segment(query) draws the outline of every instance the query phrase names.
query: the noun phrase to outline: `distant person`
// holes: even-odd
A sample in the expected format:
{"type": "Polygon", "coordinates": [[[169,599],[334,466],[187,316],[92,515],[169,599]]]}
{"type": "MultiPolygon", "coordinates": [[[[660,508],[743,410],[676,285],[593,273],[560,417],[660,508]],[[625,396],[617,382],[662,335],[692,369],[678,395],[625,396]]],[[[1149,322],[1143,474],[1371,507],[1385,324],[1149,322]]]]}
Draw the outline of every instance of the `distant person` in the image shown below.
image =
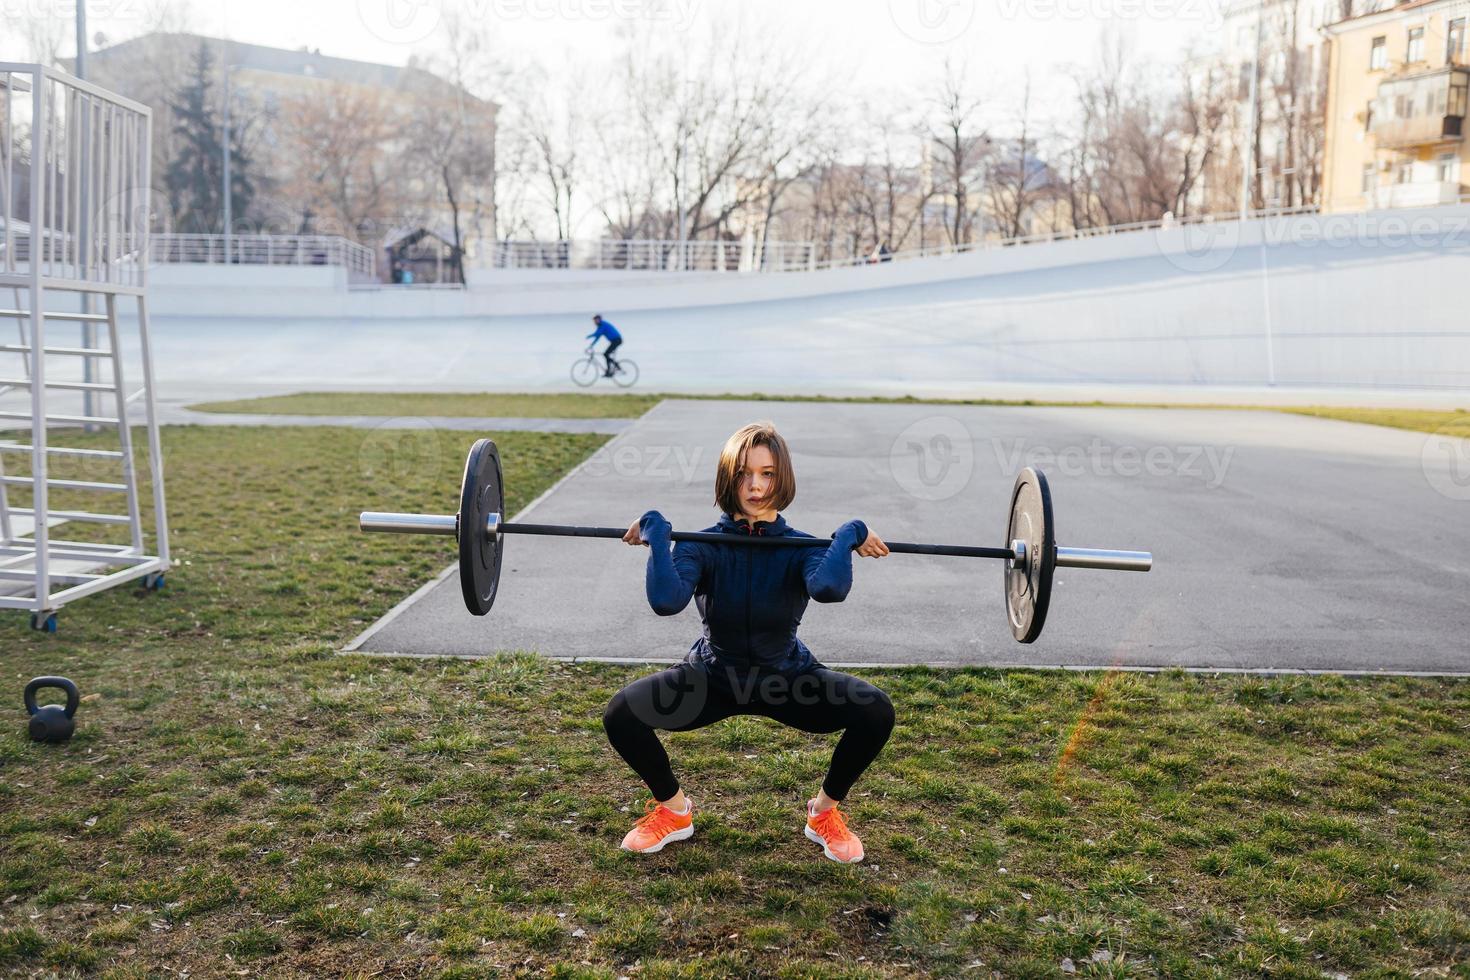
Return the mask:
{"type": "Polygon", "coordinates": [[[395,261],[393,264],[390,278],[391,284],[402,284],[404,271],[401,261],[395,261]]]}
{"type": "Polygon", "coordinates": [[[407,285],[413,284],[414,280],[414,275],[411,269],[404,267],[401,272],[401,283],[407,285]]]}
{"type": "Polygon", "coordinates": [[[879,262],[887,262],[891,261],[892,253],[888,246],[886,240],[879,245],[877,254],[879,262]]]}
{"type": "Polygon", "coordinates": [[[614,352],[622,345],[623,341],[621,334],[611,322],[605,320],[599,315],[593,315],[592,320],[596,329],[585,338],[591,341],[590,347],[595,347],[599,339],[607,339],[608,345],[603,352],[606,362],[605,377],[613,377],[617,363],[613,356],[614,352]]]}

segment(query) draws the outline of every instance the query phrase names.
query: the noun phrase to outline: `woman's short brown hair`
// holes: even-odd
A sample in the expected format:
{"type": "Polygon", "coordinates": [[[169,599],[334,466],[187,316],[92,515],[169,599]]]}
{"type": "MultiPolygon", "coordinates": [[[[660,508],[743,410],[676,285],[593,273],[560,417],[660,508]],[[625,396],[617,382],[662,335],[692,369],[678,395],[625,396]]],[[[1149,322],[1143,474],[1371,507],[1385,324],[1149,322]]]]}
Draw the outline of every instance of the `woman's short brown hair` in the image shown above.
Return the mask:
{"type": "Polygon", "coordinates": [[[785,441],[770,421],[747,424],[730,436],[722,449],[717,469],[715,485],[715,505],[731,516],[741,513],[742,508],[739,496],[739,471],[747,452],[755,446],[766,446],[773,456],[775,473],[770,494],[770,506],[779,511],[790,505],[796,494],[796,483],[789,450],[785,441]]]}

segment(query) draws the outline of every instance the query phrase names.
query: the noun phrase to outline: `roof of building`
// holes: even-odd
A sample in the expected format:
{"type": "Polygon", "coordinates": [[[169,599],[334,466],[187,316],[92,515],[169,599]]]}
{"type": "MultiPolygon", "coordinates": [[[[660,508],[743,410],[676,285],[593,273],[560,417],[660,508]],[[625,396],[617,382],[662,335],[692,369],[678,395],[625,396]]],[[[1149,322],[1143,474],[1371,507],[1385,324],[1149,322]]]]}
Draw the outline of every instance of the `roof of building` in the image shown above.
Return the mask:
{"type": "Polygon", "coordinates": [[[191,49],[202,43],[210,46],[216,58],[241,69],[288,76],[315,78],[349,84],[390,89],[400,89],[412,83],[428,82],[450,88],[456,87],[452,83],[416,65],[394,66],[323,55],[319,49],[284,49],[188,33],[153,32],[88,53],[89,60],[105,61],[110,58],[145,53],[161,45],[177,45],[191,49]]]}
{"type": "Polygon", "coordinates": [[[1443,0],[1403,0],[1397,3],[1388,2],[1373,5],[1373,9],[1368,9],[1349,17],[1324,26],[1323,30],[1333,34],[1338,33],[1339,28],[1356,26],[1357,22],[1387,14],[1391,14],[1445,2],[1443,0]]]}

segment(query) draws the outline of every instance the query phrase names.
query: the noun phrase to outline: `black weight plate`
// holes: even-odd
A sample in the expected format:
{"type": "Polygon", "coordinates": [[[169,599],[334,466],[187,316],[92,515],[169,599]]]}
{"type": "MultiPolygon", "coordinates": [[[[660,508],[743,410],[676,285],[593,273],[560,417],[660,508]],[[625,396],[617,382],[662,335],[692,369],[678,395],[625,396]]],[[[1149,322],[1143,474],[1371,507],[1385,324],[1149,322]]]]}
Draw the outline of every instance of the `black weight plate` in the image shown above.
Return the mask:
{"type": "Polygon", "coordinates": [[[1056,555],[1052,503],[1046,477],[1038,470],[1028,467],[1019,474],[1015,482],[1004,544],[1008,547],[1016,540],[1025,541],[1028,559],[1023,563],[1005,561],[1005,589],[1007,613],[1013,635],[1021,643],[1033,643],[1041,633],[1049,606],[1056,555]]]}
{"type": "Polygon", "coordinates": [[[497,448],[491,439],[479,439],[468,453],[463,479],[458,517],[459,568],[462,591],[466,606],[473,615],[482,616],[490,611],[497,592],[502,556],[501,536],[492,540],[485,532],[488,514],[503,514],[504,501],[502,470],[497,448]]]}

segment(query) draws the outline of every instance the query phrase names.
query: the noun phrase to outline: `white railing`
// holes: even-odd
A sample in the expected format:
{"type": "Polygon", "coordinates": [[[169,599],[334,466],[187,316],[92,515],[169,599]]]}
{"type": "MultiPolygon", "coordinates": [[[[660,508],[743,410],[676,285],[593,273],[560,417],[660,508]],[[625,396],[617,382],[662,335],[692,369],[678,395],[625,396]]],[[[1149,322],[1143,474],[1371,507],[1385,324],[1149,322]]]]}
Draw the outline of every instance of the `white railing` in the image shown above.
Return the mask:
{"type": "MultiPolygon", "coordinates": [[[[872,264],[882,261],[898,261],[921,258],[949,256],[987,250],[1053,242],[1085,239],[1150,230],[1168,230],[1175,227],[1235,221],[1242,217],[1237,211],[1223,214],[1195,215],[1075,229],[1009,238],[990,238],[956,244],[949,243],[901,250],[880,259],[870,254],[829,259],[814,263],[813,269],[837,268],[872,264]]],[[[1314,214],[1319,210],[1316,204],[1298,207],[1265,209],[1245,213],[1247,219],[1295,215],[1314,214]]]]}
{"type": "Polygon", "coordinates": [[[36,64],[0,63],[0,277],[27,276],[33,268],[54,283],[71,282],[139,289],[143,280],[143,251],[147,236],[149,169],[148,147],[150,111],[147,107],[65,73],[36,64]]]}
{"type": "Polygon", "coordinates": [[[0,608],[30,610],[32,626],[55,632],[55,612],[71,601],[139,578],[157,586],[170,566],[169,539],[147,309],[146,282],[150,204],[150,109],[85,81],[41,65],[0,63],[0,289],[9,294],[0,311],[0,324],[15,331],[0,350],[0,392],[27,393],[30,408],[22,411],[20,397],[10,398],[0,417],[7,432],[28,428],[28,439],[0,441],[0,451],[29,460],[28,472],[0,476],[0,570],[7,581],[0,593],[0,608]],[[151,485],[153,534],[148,535],[133,431],[139,398],[146,422],[146,475],[151,485]],[[80,456],[97,461],[107,479],[53,479],[48,470],[52,457],[80,456]],[[112,501],[83,511],[57,508],[50,492],[82,490],[112,501]],[[100,430],[111,425],[117,433],[116,449],[67,444],[80,428],[100,430]],[[118,309],[123,298],[136,303],[136,354],[122,343],[118,309]],[[61,541],[50,536],[57,517],[74,527],[61,541]],[[140,364],[142,386],[131,390],[124,375],[140,364]],[[77,525],[113,527],[105,541],[77,525]],[[22,506],[12,505],[11,487],[19,488],[22,506]],[[158,554],[144,554],[150,537],[158,554]]]}
{"type": "Polygon", "coordinates": [[[1459,203],[1462,199],[1459,181],[1430,182],[1415,182],[1385,185],[1373,188],[1365,197],[1370,207],[1380,209],[1392,209],[1440,206],[1459,203]]]}
{"type": "Polygon", "coordinates": [[[642,271],[799,271],[811,268],[816,248],[811,242],[767,241],[761,245],[736,241],[692,241],[633,239],[570,240],[509,240],[496,242],[491,265],[500,269],[590,269],[642,271]]]}
{"type": "Polygon", "coordinates": [[[263,265],[326,265],[342,267],[361,277],[372,278],[376,272],[376,254],[367,247],[339,236],[297,235],[230,235],[227,261],[225,235],[169,233],[152,235],[150,260],[157,263],[238,264],[263,265]]]}
{"type": "MultiPolygon", "coordinates": [[[[791,272],[859,266],[883,262],[956,255],[991,249],[1087,238],[1239,219],[1238,213],[1151,220],[1009,238],[989,238],[957,244],[943,243],[893,252],[881,257],[868,252],[818,260],[816,242],[767,241],[760,247],[749,242],[644,240],[516,240],[496,242],[492,267],[502,269],[593,269],[655,271],[686,271],[791,272]]],[[[1317,213],[1316,205],[1291,208],[1277,208],[1248,212],[1248,218],[1317,213]]]]}
{"type": "Polygon", "coordinates": [[[461,291],[465,289],[465,284],[457,282],[424,282],[402,283],[385,283],[376,280],[349,283],[348,290],[356,292],[363,292],[386,291],[390,292],[409,291],[461,291]]]}

